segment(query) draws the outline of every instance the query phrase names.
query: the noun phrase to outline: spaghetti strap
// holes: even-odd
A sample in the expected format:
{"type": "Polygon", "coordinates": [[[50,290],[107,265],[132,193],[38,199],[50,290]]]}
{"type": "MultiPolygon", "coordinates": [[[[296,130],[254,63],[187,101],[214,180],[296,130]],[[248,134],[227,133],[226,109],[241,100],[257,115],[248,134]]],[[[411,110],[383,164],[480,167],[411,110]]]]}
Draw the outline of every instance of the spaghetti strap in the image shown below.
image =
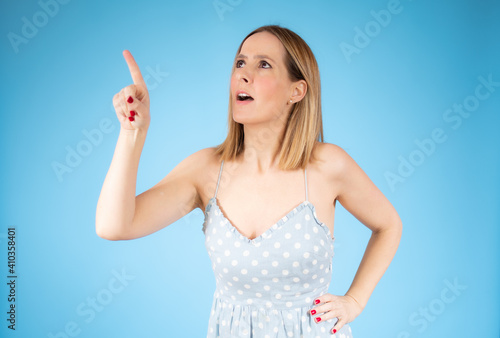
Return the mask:
{"type": "Polygon", "coordinates": [[[306,168],[304,168],[305,184],[306,202],[307,200],[308,202],[308,194],[307,183],[307,179],[306,168]]]}
{"type": "Polygon", "coordinates": [[[215,193],[214,198],[217,196],[217,193],[219,185],[222,172],[223,165],[224,161],[222,161],[221,164],[219,175],[218,179],[215,193]]]}

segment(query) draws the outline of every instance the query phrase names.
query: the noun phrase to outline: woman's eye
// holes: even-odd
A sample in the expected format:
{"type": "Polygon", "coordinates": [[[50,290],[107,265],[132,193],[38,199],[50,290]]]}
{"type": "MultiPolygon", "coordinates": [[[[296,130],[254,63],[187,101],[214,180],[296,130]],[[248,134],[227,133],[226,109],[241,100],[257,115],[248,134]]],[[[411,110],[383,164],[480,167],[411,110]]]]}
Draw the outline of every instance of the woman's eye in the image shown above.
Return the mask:
{"type": "MultiPolygon", "coordinates": [[[[269,63],[265,61],[261,61],[261,63],[259,64],[261,64],[263,68],[268,69],[268,68],[272,68],[269,63]]],[[[237,68],[241,68],[241,67],[244,63],[244,61],[242,60],[237,60],[235,66],[237,68]]]]}
{"type": "Polygon", "coordinates": [[[268,62],[264,61],[261,62],[262,65],[267,65],[267,66],[263,68],[271,68],[270,64],[268,62]]]}

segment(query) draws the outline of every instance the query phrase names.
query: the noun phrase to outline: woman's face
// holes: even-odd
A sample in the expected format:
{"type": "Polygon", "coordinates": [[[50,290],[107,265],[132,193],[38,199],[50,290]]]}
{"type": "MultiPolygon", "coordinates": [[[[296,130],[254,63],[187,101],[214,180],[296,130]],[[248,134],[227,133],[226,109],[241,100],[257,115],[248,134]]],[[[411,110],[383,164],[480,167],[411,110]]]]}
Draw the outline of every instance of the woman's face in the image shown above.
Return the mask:
{"type": "Polygon", "coordinates": [[[286,51],[279,39],[269,32],[259,32],[249,37],[244,43],[239,54],[236,58],[230,86],[231,100],[233,111],[233,119],[237,122],[244,124],[253,124],[265,122],[282,117],[289,107],[287,103],[291,97],[293,90],[284,61],[286,51]],[[244,100],[238,94],[243,91],[253,98],[244,100]]]}

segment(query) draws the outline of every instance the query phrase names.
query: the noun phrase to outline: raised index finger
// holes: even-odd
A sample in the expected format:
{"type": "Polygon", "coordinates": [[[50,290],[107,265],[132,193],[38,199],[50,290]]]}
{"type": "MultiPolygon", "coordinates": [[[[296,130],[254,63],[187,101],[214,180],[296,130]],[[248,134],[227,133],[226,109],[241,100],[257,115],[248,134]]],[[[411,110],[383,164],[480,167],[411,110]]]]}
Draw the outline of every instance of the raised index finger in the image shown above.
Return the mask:
{"type": "Polygon", "coordinates": [[[126,61],[133,80],[134,84],[139,84],[145,86],[143,87],[147,87],[139,68],[132,55],[128,50],[123,50],[123,55],[126,61]]]}

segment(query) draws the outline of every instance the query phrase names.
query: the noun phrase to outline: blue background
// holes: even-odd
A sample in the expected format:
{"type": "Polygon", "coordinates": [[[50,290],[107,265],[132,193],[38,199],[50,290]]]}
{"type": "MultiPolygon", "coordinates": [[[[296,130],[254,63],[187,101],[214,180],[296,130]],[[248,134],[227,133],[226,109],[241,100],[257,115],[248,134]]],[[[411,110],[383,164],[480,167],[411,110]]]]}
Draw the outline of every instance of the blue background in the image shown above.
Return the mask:
{"type": "MultiPolygon", "coordinates": [[[[149,80],[151,103],[151,125],[139,165],[137,195],[153,186],[184,158],[200,149],[220,144],[225,138],[230,69],[239,43],[252,30],[264,24],[280,24],[295,31],[309,44],[317,58],[321,73],[325,140],[345,148],[395,206],[403,222],[403,234],[397,254],[374,291],[364,311],[350,324],[355,337],[498,337],[500,332],[499,256],[500,76],[500,6],[498,1],[448,1],[400,0],[399,10],[384,26],[377,24],[372,11],[388,10],[389,1],[279,1],[219,0],[227,6],[225,12],[217,11],[213,1],[70,1],[55,8],[51,0],[17,2],[4,0],[0,3],[2,131],[0,258],[2,274],[0,288],[0,337],[63,337],[64,328],[78,332],[75,337],[205,337],[215,283],[202,232],[203,212],[198,209],[150,236],[130,241],[106,241],[95,234],[95,208],[120,129],[112,104],[113,95],[132,81],[121,52],[128,48],[149,80]],[[15,333],[7,329],[7,227],[16,227],[17,320],[15,333]],[[65,157],[79,146],[87,154],[67,172],[57,175],[53,163],[68,165],[65,157]],[[431,138],[435,128],[441,128],[442,140],[424,154],[415,142],[431,138]],[[89,149],[85,133],[108,123],[107,128],[89,149]],[[467,118],[447,110],[464,103],[472,110],[467,118]],[[473,99],[481,80],[490,78],[496,85],[480,89],[483,99],[473,99]],[[390,172],[403,180],[391,186],[385,177],[390,172]],[[341,50],[347,43],[358,50],[350,56],[341,50]],[[23,29],[27,22],[40,24],[36,32],[23,29]],[[410,159],[414,163],[412,172],[399,166],[410,159]],[[100,304],[93,309],[88,302],[98,296],[100,304]],[[24,43],[11,43],[14,34],[24,43]],[[357,32],[369,33],[363,42],[357,32]],[[459,284],[459,289],[449,290],[449,284],[459,284]]],[[[334,273],[329,293],[344,294],[352,282],[371,232],[339,205],[336,215],[334,273]]]]}

